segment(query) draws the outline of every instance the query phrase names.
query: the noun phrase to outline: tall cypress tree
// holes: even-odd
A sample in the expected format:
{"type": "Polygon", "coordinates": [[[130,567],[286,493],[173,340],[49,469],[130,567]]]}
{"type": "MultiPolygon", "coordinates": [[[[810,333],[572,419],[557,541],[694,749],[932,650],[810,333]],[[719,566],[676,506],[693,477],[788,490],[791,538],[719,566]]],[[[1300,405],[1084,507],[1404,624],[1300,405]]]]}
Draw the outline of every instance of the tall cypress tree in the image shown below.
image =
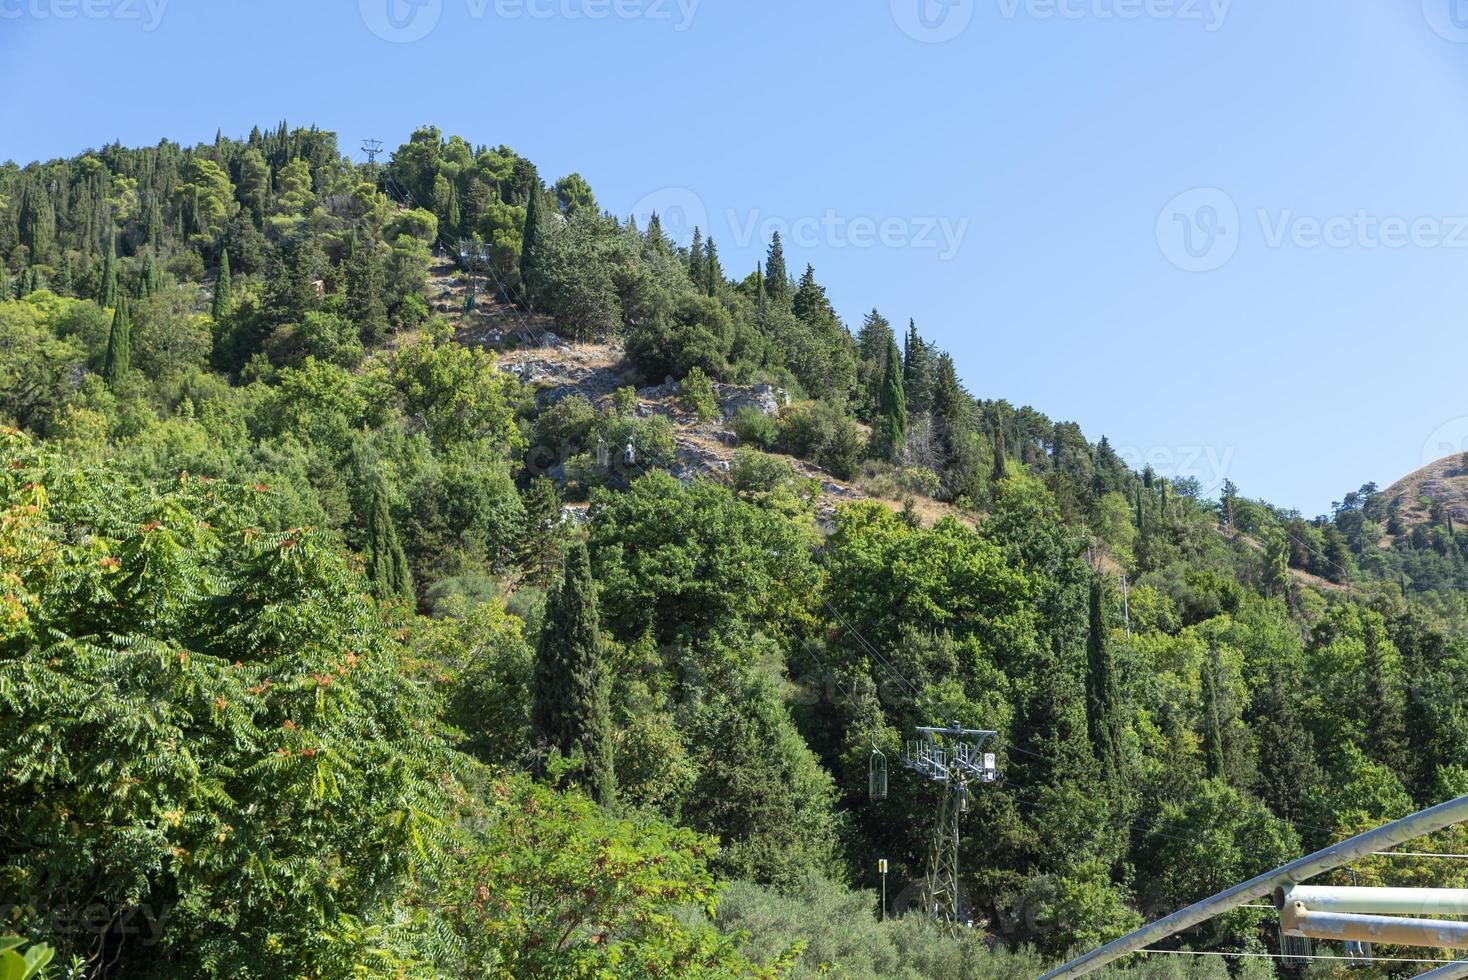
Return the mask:
{"type": "Polygon", "coordinates": [[[130,323],[128,305],[126,299],[120,299],[115,309],[103,369],[103,376],[109,386],[114,386],[125,378],[130,369],[130,323]]]}
{"type": "Polygon", "coordinates": [[[688,270],[690,279],[700,290],[706,286],[704,267],[705,249],[703,236],[701,228],[695,227],[688,258],[688,270]]]}
{"type": "Polygon", "coordinates": [[[578,543],[568,553],[563,584],[547,604],[544,627],[537,649],[532,682],[532,741],[570,757],[579,750],[583,761],[573,777],[604,805],[615,801],[616,787],[612,750],[608,684],[595,587],[585,543],[578,543]]]}
{"type": "Polygon", "coordinates": [[[926,414],[931,408],[933,377],[932,355],[927,345],[918,334],[914,320],[910,319],[909,327],[904,343],[903,369],[904,373],[904,387],[908,402],[909,411],[914,415],[926,414]]]}
{"type": "Polygon", "coordinates": [[[1120,691],[1105,624],[1102,584],[1098,576],[1092,580],[1090,595],[1090,624],[1087,650],[1086,711],[1089,737],[1103,777],[1120,789],[1122,753],[1120,691]]]}
{"type": "Polygon", "coordinates": [[[381,599],[396,598],[411,600],[413,593],[411,573],[391,515],[385,485],[380,477],[374,480],[368,520],[368,576],[375,594],[381,599]]]}
{"type": "Polygon", "coordinates": [[[1001,412],[995,422],[993,445],[993,463],[991,473],[991,484],[996,486],[1007,478],[1007,449],[1003,416],[1001,412]]]}
{"type": "Polygon", "coordinates": [[[115,234],[109,231],[107,248],[105,252],[98,292],[98,303],[105,308],[114,308],[118,305],[117,278],[115,260],[115,234]]]}
{"type": "Polygon", "coordinates": [[[878,407],[879,418],[876,432],[879,454],[889,461],[896,461],[905,444],[909,420],[900,359],[895,339],[888,330],[888,345],[878,407]]]}
{"type": "Polygon", "coordinates": [[[215,322],[221,322],[229,310],[231,299],[232,283],[228,248],[221,250],[219,267],[211,307],[211,315],[215,322]]]}
{"type": "Polygon", "coordinates": [[[346,293],[345,311],[356,325],[363,343],[374,344],[386,337],[389,330],[383,271],[375,242],[358,243],[354,241],[345,265],[346,293]]]}
{"type": "Polygon", "coordinates": [[[711,297],[717,296],[724,281],[724,276],[714,239],[711,235],[706,241],[703,267],[705,292],[711,297]]]}
{"type": "Polygon", "coordinates": [[[544,234],[541,199],[543,192],[538,178],[532,178],[523,233],[520,261],[520,273],[527,305],[532,309],[542,287],[545,273],[544,234]]]}
{"type": "Polygon", "coordinates": [[[1204,723],[1206,727],[1204,742],[1207,773],[1212,779],[1225,779],[1226,767],[1222,727],[1222,715],[1219,704],[1218,669],[1216,658],[1203,666],[1202,673],[1202,687],[1205,704],[1205,716],[1204,723]]]}
{"type": "Polygon", "coordinates": [[[158,271],[153,254],[150,250],[145,256],[144,265],[138,284],[138,291],[139,299],[154,295],[159,289],[158,271]]]}
{"type": "Polygon", "coordinates": [[[789,301],[789,277],[785,261],[781,239],[778,232],[774,232],[770,244],[765,269],[765,292],[770,299],[783,304],[789,301]]]}

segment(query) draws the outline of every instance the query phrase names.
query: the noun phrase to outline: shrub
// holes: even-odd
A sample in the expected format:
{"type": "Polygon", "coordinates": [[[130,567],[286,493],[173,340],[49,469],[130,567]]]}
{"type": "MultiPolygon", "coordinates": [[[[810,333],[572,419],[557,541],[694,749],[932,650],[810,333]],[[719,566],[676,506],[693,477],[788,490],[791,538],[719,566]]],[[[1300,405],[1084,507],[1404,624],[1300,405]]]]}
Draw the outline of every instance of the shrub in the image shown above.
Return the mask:
{"type": "Polygon", "coordinates": [[[684,411],[696,416],[700,422],[711,422],[718,414],[718,403],[709,377],[699,367],[694,367],[679,386],[679,405],[684,411]]]}

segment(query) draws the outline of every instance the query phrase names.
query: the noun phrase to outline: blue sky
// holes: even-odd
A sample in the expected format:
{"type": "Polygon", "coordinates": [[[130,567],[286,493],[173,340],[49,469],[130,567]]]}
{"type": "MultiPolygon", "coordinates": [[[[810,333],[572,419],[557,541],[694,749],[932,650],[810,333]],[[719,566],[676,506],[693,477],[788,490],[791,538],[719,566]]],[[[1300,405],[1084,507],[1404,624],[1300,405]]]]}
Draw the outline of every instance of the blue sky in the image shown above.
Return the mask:
{"type": "Polygon", "coordinates": [[[1245,493],[1314,514],[1368,479],[1386,484],[1430,458],[1468,447],[1468,398],[1458,376],[1468,275],[1468,0],[544,0],[0,0],[0,157],[26,162],[110,142],[201,141],[281,120],[336,129],[347,148],[372,135],[395,146],[428,121],[477,143],[508,144],[535,160],[546,177],[581,171],[605,208],[622,214],[653,207],[709,225],[730,272],[753,270],[768,229],[786,232],[792,265],[811,263],[850,325],[873,306],[949,348],[974,393],[1032,405],[1171,473],[1237,481],[1245,493]]]}

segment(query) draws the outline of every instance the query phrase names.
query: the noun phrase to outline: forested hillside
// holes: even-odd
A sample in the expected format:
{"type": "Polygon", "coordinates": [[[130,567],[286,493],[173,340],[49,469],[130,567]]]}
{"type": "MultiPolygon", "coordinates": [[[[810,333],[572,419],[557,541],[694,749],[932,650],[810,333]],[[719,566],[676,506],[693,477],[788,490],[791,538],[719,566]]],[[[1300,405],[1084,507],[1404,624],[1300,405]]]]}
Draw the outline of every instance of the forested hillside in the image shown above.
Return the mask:
{"type": "MultiPolygon", "coordinates": [[[[0,930],[56,949],[55,975],[126,977],[1034,977],[1044,965],[1305,852],[1468,789],[1468,644],[1459,592],[1467,538],[1447,519],[1379,547],[1392,515],[1370,488],[1314,522],[1239,495],[1203,501],[1197,483],[1130,471],[1105,439],[962,385],[956,364],[897,310],[843,325],[812,268],[772,240],[758,269],[728,270],[702,233],[689,246],[602,210],[579,174],[551,181],[519,154],[421,128],[381,166],[352,163],[330,132],[281,127],[202,145],[103,149],[0,170],[0,930]],[[890,860],[889,904],[906,912],[925,869],[940,791],[897,764],[917,725],[992,728],[1001,782],[977,788],[961,826],[966,923],[957,940],[914,914],[879,922],[878,860],[890,860]],[[569,344],[614,343],[625,355],[614,391],[544,391],[500,358],[551,333],[569,344]],[[728,472],[690,473],[674,436],[694,424],[731,446],[728,472]],[[765,391],[724,420],[716,392],[765,391]],[[456,293],[430,284],[435,267],[458,261],[456,293]],[[876,754],[891,762],[888,794],[871,792],[876,754]],[[807,471],[865,491],[837,501],[807,471]]],[[[1196,949],[1277,952],[1274,913],[1246,908],[1186,941],[1196,949]]],[[[1455,864],[1382,860],[1353,869],[1366,881],[1463,886],[1455,864]]],[[[1130,965],[1136,976],[1228,976],[1221,959],[1195,967],[1158,959],[1130,965]]],[[[1248,959],[1233,975],[1271,977],[1269,960],[1248,959]]]]}

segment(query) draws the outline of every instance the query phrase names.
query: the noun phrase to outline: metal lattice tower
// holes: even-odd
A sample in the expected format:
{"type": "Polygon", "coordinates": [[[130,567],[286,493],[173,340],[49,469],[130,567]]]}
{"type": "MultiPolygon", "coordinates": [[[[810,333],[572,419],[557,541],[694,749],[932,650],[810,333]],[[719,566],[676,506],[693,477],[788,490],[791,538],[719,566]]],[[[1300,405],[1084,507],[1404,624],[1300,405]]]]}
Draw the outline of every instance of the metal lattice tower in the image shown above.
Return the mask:
{"type": "Polygon", "coordinates": [[[921,738],[907,744],[903,759],[904,766],[931,782],[941,785],[943,790],[930,848],[928,865],[923,890],[924,911],[956,933],[964,922],[959,880],[961,821],[968,808],[971,784],[995,784],[999,778],[994,755],[981,752],[984,744],[998,733],[992,731],[966,729],[955,721],[946,727],[921,727],[916,730],[921,738]]]}
{"type": "Polygon", "coordinates": [[[369,165],[375,165],[377,156],[383,150],[383,144],[381,140],[373,139],[365,139],[361,145],[361,149],[367,156],[369,165]]]}

